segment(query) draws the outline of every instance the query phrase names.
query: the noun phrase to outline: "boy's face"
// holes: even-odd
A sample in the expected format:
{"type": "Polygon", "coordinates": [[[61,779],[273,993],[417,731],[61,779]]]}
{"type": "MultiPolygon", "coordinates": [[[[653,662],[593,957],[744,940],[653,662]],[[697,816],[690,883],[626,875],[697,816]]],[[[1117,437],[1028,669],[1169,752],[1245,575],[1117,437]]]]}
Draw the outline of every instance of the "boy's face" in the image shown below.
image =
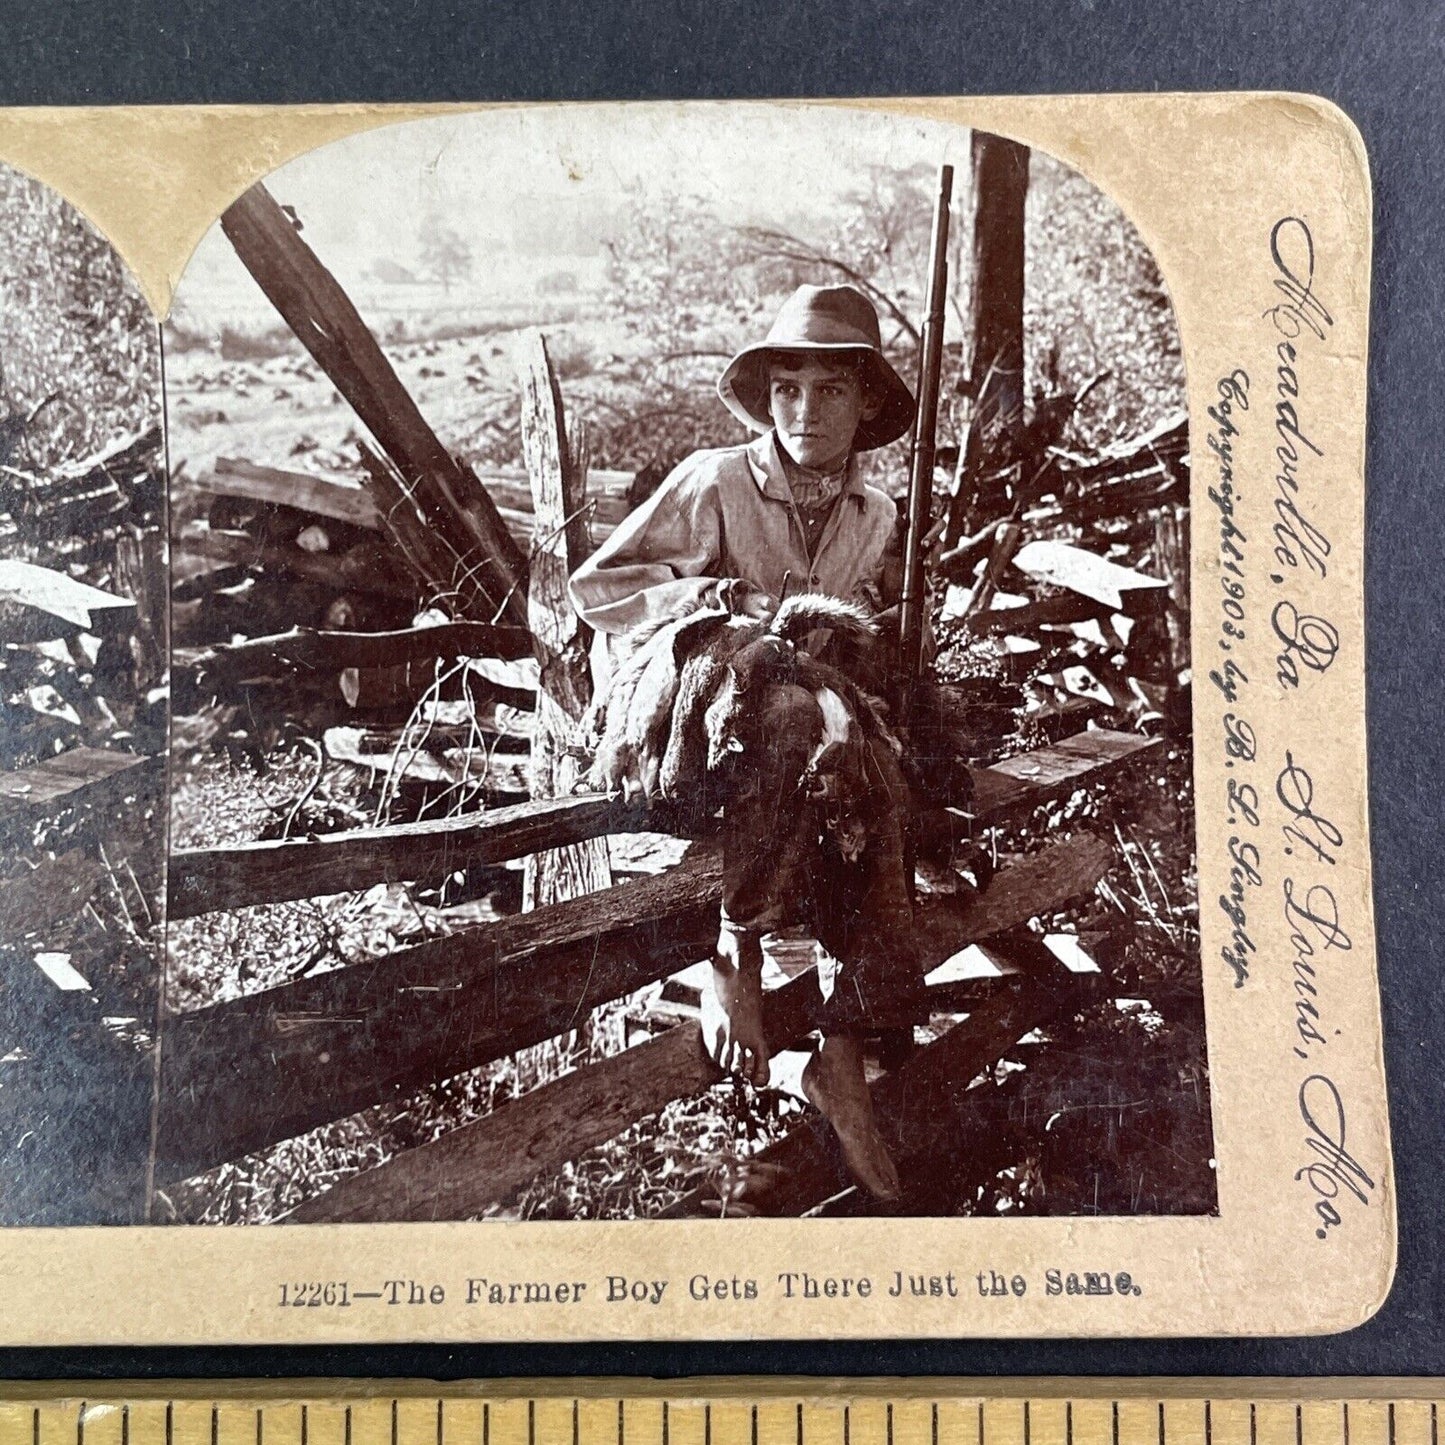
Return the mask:
{"type": "Polygon", "coordinates": [[[850,454],[859,422],[876,414],[879,403],[866,396],[858,370],[819,355],[775,357],[769,364],[770,409],[780,444],[795,463],[810,470],[831,471],[842,465],[850,454]]]}

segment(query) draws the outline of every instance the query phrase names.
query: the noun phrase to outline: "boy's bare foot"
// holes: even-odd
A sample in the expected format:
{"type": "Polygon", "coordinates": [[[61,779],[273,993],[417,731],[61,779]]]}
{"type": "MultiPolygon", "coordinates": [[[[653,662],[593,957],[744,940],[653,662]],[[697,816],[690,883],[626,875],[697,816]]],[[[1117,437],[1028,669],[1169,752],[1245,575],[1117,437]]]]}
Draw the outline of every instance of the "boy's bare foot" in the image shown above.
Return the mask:
{"type": "Polygon", "coordinates": [[[895,1200],[902,1194],[898,1171],[879,1132],[864,1071],[861,1041],[853,1035],[836,1034],[825,1037],[822,1047],[805,1069],[802,1082],[807,1097],[828,1119],[837,1134],[849,1169],[857,1181],[878,1199],[895,1200]]]}
{"type": "Polygon", "coordinates": [[[762,1024],[762,948],[760,935],[724,928],[720,933],[712,966],[710,987],[704,990],[701,1002],[701,1024],[704,1044],[711,1058],[726,1072],[739,1074],[761,1088],[769,1079],[769,1051],[762,1024]]]}

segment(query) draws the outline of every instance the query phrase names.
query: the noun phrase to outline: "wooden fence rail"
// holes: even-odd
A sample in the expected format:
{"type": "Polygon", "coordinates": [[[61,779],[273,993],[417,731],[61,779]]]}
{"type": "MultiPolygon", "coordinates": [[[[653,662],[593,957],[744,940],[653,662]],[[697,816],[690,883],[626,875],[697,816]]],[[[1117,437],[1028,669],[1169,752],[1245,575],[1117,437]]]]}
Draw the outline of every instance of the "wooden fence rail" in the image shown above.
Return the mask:
{"type": "Polygon", "coordinates": [[[140,785],[143,774],[163,768],[163,759],[79,746],[28,767],[0,775],[0,824],[19,818],[30,820],[59,814],[62,809],[83,804],[96,809],[109,807],[121,802],[140,785]]]}
{"type": "MultiPolygon", "coordinates": [[[[189,483],[205,494],[291,508],[373,531],[384,530],[373,495],[359,479],[344,474],[303,471],[260,464],[242,458],[218,457],[211,469],[199,472],[189,483]]],[[[635,480],[634,472],[594,469],[588,473],[588,500],[591,504],[593,538],[599,540],[627,514],[626,493],[635,480]]],[[[528,479],[521,471],[513,473],[486,472],[477,477],[515,534],[518,530],[531,531],[532,501],[528,479]]]]}
{"type": "MultiPolygon", "coordinates": [[[[180,1017],[169,1028],[162,1097],[167,1103],[158,1137],[158,1175],[174,1179],[552,1037],[582,1021],[596,1007],[705,957],[714,939],[721,888],[716,854],[696,847],[682,865],[656,878],[631,883],[180,1017]]],[[[660,824],[640,806],[594,797],[519,805],[472,818],[470,833],[449,823],[367,830],[293,844],[254,845],[240,871],[192,870],[179,882],[172,866],[173,916],[189,916],[226,893],[239,905],[255,901],[254,884],[298,898],[322,878],[326,892],[361,886],[355,871],[386,849],[398,875],[425,876],[424,860],[441,869],[505,861],[558,843],[660,824]],[[295,853],[320,844],[323,862],[309,854],[303,882],[295,853]]],[[[1160,746],[1156,740],[1092,732],[979,773],[984,797],[974,803],[980,817],[1002,817],[1096,779],[1160,746]]],[[[999,875],[979,906],[1025,910],[1020,921],[1052,907],[1060,884],[1100,862],[1097,840],[1087,840],[1085,854],[1052,850],[1062,875],[999,875]]],[[[947,910],[924,925],[929,947],[940,959],[958,948],[947,910]]]]}
{"type": "MultiPolygon", "coordinates": [[[[378,960],[181,1016],[169,1024],[164,1058],[156,1162],[158,1180],[181,1178],[388,1099],[400,1099],[434,1082],[556,1036],[586,1019],[591,1010],[708,956],[715,940],[722,879],[717,853],[703,848],[666,874],[507,919],[489,928],[417,946],[378,960]]],[[[1097,838],[1082,835],[1001,873],[973,912],[946,899],[929,906],[921,922],[926,948],[941,960],[971,942],[1016,926],[1041,910],[1053,910],[1092,887],[1107,869],[1113,852],[1097,838]]],[[[806,1009],[776,1036],[793,1037],[810,1027],[806,1009]]],[[[647,1095],[636,1104],[641,1116],[662,1106],[647,1095]]],[[[805,990],[795,990],[780,1007],[795,1006],[805,990]]]]}
{"type": "Polygon", "coordinates": [[[721,884],[719,859],[706,849],[668,872],[364,963],[175,1018],[166,1031],[157,1140],[157,1179],[179,1178],[385,1100],[397,1099],[439,1080],[553,1037],[585,1021],[592,1009],[704,957],[715,941],[721,884]]]}
{"type": "MultiPolygon", "coordinates": [[[[441,877],[467,863],[498,863],[612,833],[673,829],[677,821],[638,805],[589,793],[578,797],[537,801],[477,814],[297,839],[174,851],[169,864],[170,918],[183,919],[210,912],[365,888],[379,882],[419,881],[441,877]]],[[[1156,739],[1095,729],[987,768],[974,769],[973,815],[981,821],[994,821],[1096,781],[1124,761],[1160,745],[1156,739]]],[[[934,815],[933,827],[967,826],[965,820],[934,815]]]]}
{"type": "MultiPolygon", "coordinates": [[[[675,1100],[701,1091],[720,1077],[704,1052],[698,1026],[688,1022],[615,1057],[574,1072],[428,1144],[402,1154],[307,1201],[289,1217],[294,1222],[458,1219],[507,1196],[540,1170],[557,1167],[675,1100]]],[[[941,960],[978,941],[1016,928],[1039,912],[1055,910],[1092,889],[1112,863],[1112,848],[1086,833],[1005,868],[970,909],[939,899],[919,911],[920,940],[928,955],[941,960]]],[[[822,999],[811,972],[765,995],[765,1029],[777,1047],[783,1047],[815,1027],[822,999]]],[[[985,1039],[1019,1024],[1018,1031],[1004,1038],[1003,1048],[1034,1026],[1007,989],[1004,1002],[985,1001],[979,1008],[1000,1014],[985,1039]]],[[[707,909],[701,957],[710,949],[716,928],[715,904],[707,909]]],[[[1049,994],[1057,999],[1068,997],[1057,974],[1050,979],[1049,994]]],[[[1026,1008],[1037,1010],[1041,1001],[1030,994],[1026,1008]]]]}
{"type": "Polygon", "coordinates": [[[539,801],[456,817],[275,842],[260,842],[230,847],[182,850],[172,854],[169,875],[170,917],[174,920],[266,902],[286,901],[369,887],[376,883],[438,879],[467,864],[497,863],[608,834],[657,828],[644,807],[594,794],[581,797],[539,801]]]}
{"type": "Polygon", "coordinates": [[[244,265],[330,380],[350,404],[404,480],[425,517],[469,564],[469,587],[481,599],[489,616],[498,613],[520,623],[525,613],[518,590],[527,560],[477,479],[451,455],[424,418],[350,300],[264,186],[258,183],[236,200],[221,217],[221,227],[244,265]]]}
{"type": "MultiPolygon", "coordinates": [[[[943,1035],[880,1080],[871,1091],[879,1129],[905,1178],[938,1174],[937,1160],[950,1157],[958,1162],[948,1173],[953,1202],[967,1197],[972,1151],[959,1146],[975,1121],[966,1098],[971,1083],[1023,1037],[1061,1014],[1077,1010],[1098,990],[1098,974],[1087,982],[1072,974],[1041,945],[1014,940],[1008,954],[1026,966],[1018,985],[998,992],[943,1035]]],[[[814,1116],[756,1155],[750,1165],[767,1183],[760,1200],[768,1214],[798,1216],[853,1185],[827,1123],[814,1116]]],[[[698,1189],[665,1211],[664,1218],[698,1214],[709,1195],[698,1189]]],[[[1101,878],[1110,858],[1101,855],[1096,861],[1101,878]]]]}
{"type": "Polygon", "coordinates": [[[310,553],[299,547],[283,546],[256,539],[244,531],[212,529],[207,525],[191,525],[172,538],[172,557],[177,561],[213,564],[217,567],[260,568],[275,578],[292,578],[315,583],[343,592],[359,591],[378,594],[412,606],[419,605],[422,590],[418,582],[394,562],[391,555],[378,544],[360,554],[337,556],[327,553],[310,553]]]}
{"type": "Polygon", "coordinates": [[[471,656],[515,660],[533,655],[533,637],[526,628],[471,622],[450,623],[380,632],[356,632],[295,628],[287,632],[204,648],[178,649],[173,665],[186,671],[233,682],[274,675],[278,668],[320,670],[335,674],[346,668],[381,668],[471,656]]]}

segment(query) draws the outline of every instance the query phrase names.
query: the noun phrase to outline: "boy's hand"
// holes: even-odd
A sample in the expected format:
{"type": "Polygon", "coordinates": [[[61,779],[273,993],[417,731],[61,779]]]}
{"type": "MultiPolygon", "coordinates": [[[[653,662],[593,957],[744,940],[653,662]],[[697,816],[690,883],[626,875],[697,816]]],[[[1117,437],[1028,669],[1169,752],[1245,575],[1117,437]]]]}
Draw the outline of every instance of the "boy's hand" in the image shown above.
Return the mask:
{"type": "Polygon", "coordinates": [[[741,579],[726,579],[718,584],[717,592],[719,604],[735,616],[745,616],[765,621],[771,618],[777,609],[778,603],[772,596],[754,584],[741,579]]]}

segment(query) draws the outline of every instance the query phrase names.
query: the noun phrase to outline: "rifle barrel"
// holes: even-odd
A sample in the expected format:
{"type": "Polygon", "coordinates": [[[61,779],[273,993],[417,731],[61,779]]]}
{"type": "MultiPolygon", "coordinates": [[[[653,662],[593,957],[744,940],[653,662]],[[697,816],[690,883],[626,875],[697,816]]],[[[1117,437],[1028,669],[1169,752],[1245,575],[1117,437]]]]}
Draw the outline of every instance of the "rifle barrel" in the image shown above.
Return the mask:
{"type": "Polygon", "coordinates": [[[953,168],[944,164],[940,169],[934,211],[924,321],[920,346],[917,391],[918,408],[912,454],[899,640],[903,722],[922,664],[925,594],[922,544],[930,525],[948,271],[947,256],[953,168]]]}

